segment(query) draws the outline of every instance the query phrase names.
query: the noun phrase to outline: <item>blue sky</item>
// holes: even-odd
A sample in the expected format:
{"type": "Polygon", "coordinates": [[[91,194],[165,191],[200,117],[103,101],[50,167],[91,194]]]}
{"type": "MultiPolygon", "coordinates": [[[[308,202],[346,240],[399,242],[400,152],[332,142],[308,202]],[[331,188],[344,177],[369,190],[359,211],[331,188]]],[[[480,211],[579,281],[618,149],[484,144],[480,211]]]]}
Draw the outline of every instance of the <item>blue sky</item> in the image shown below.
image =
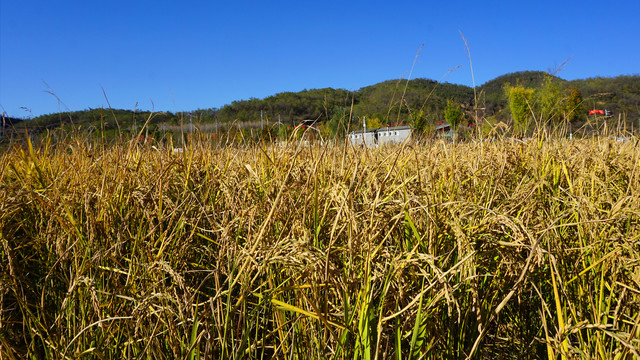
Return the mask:
{"type": "Polygon", "coordinates": [[[476,85],[481,84],[503,74],[523,70],[547,70],[558,66],[571,57],[559,76],[568,80],[600,76],[632,75],[639,73],[640,1],[424,1],[225,1],[70,1],[0,0],[0,104],[9,116],[26,117],[61,111],[108,107],[103,90],[113,108],[152,110],[177,112],[222,106],[235,100],[266,97],[280,92],[329,87],[354,90],[386,80],[408,77],[417,51],[424,44],[411,76],[439,80],[452,68],[463,65],[443,78],[447,82],[471,85],[472,79],[461,30],[470,46],[476,85]]]}

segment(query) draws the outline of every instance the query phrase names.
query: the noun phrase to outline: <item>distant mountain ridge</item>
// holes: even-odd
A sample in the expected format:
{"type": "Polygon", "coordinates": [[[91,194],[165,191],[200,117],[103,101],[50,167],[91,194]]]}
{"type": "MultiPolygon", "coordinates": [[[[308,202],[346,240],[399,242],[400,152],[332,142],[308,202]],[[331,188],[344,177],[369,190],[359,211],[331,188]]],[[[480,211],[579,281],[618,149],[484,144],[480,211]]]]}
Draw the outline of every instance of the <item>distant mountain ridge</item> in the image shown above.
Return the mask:
{"type": "MultiPolygon", "coordinates": [[[[348,114],[352,116],[374,118],[382,123],[397,123],[406,122],[421,111],[429,121],[438,121],[442,115],[448,99],[460,104],[467,113],[471,113],[474,103],[474,90],[468,86],[419,78],[411,80],[402,79],[388,80],[353,91],[329,88],[305,90],[297,92],[283,92],[261,99],[238,100],[219,108],[201,109],[179,114],[167,112],[150,113],[127,110],[93,109],[39,116],[30,121],[23,121],[24,126],[42,129],[52,129],[64,124],[99,127],[108,129],[123,128],[136,128],[151,116],[150,125],[166,123],[176,125],[193,121],[199,124],[208,123],[228,124],[233,122],[258,124],[262,121],[273,123],[279,121],[286,124],[294,125],[305,120],[328,121],[339,114],[348,114]]],[[[572,87],[581,91],[584,108],[603,108],[612,111],[615,115],[624,114],[628,120],[637,122],[640,117],[640,75],[623,75],[611,78],[599,77],[568,81],[554,76],[552,80],[562,88],[572,87]]],[[[536,88],[540,86],[548,74],[538,71],[523,71],[506,74],[489,81],[476,88],[479,114],[487,118],[506,118],[508,113],[505,109],[507,104],[504,88],[506,84],[536,88]]]]}

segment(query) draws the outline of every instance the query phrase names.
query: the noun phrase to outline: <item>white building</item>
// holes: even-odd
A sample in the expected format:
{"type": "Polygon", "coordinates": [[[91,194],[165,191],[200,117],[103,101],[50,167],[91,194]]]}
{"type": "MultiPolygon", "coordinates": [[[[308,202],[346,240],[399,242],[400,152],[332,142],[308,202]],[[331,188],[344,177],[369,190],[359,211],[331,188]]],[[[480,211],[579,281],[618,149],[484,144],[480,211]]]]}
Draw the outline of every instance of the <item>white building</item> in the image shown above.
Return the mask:
{"type": "Polygon", "coordinates": [[[352,145],[363,145],[367,147],[373,147],[388,144],[401,143],[411,136],[411,126],[397,126],[395,127],[386,127],[368,130],[358,130],[350,132],[348,135],[349,140],[352,145]]]}

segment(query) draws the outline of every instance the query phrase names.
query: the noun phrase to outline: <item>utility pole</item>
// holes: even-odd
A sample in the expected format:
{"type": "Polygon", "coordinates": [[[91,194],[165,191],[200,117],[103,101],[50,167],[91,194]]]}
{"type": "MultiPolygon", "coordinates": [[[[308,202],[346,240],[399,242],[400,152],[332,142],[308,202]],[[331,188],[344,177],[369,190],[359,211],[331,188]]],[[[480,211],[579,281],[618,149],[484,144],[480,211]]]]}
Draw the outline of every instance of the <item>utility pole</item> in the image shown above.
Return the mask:
{"type": "Polygon", "coordinates": [[[365,134],[366,130],[366,116],[363,116],[363,126],[362,139],[362,143],[365,147],[367,146],[365,134]]]}
{"type": "Polygon", "coordinates": [[[260,111],[261,123],[261,130],[263,130],[263,110],[262,108],[260,109],[261,113],[260,111]]]}

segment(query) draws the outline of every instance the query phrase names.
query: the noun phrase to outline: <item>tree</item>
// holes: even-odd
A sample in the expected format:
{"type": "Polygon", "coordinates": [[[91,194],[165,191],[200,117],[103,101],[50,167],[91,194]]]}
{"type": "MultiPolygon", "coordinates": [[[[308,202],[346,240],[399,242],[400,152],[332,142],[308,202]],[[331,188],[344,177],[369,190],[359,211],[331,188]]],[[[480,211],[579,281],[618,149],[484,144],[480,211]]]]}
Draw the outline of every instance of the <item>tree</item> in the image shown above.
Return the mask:
{"type": "Polygon", "coordinates": [[[540,113],[540,120],[558,124],[562,118],[561,108],[563,100],[563,95],[557,83],[552,76],[546,75],[540,88],[537,93],[537,102],[540,113]]]}
{"type": "Polygon", "coordinates": [[[578,120],[583,116],[583,101],[582,94],[580,90],[574,87],[568,87],[564,89],[564,95],[565,99],[562,105],[561,110],[563,114],[564,119],[570,122],[578,120]]]}
{"type": "Polygon", "coordinates": [[[427,122],[428,124],[427,118],[423,110],[420,110],[418,113],[413,115],[410,120],[410,124],[416,137],[421,137],[426,133],[427,127],[427,122]]]}
{"type": "Polygon", "coordinates": [[[382,127],[382,124],[378,117],[368,117],[365,119],[366,123],[367,129],[377,129],[382,127]]]}
{"type": "Polygon", "coordinates": [[[451,125],[453,129],[456,129],[461,122],[463,117],[463,113],[461,109],[460,104],[450,99],[447,102],[444,113],[446,122],[447,122],[451,125]]]}
{"type": "Polygon", "coordinates": [[[515,124],[520,130],[524,130],[528,127],[533,111],[533,101],[535,93],[535,90],[531,88],[525,88],[523,85],[511,86],[507,84],[505,87],[505,91],[507,95],[509,107],[515,124]]]}

